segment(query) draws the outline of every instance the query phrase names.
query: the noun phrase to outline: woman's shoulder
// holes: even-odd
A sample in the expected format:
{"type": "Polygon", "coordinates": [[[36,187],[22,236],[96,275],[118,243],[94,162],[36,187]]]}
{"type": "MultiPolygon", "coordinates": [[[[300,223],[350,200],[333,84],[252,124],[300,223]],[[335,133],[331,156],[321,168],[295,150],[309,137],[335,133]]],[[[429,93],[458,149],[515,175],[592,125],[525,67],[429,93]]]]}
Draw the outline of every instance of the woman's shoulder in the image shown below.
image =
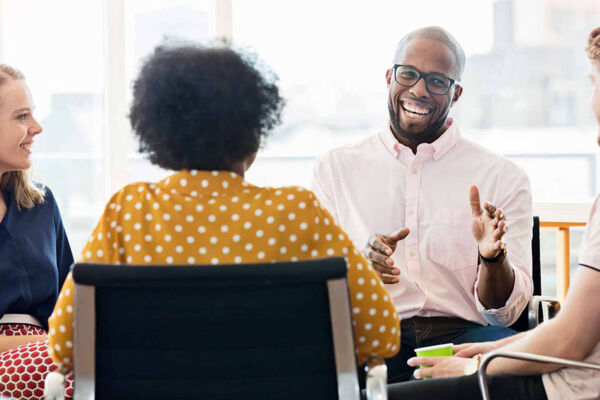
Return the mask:
{"type": "Polygon", "coordinates": [[[40,182],[35,181],[33,184],[42,194],[43,198],[42,202],[36,204],[35,208],[49,207],[50,208],[56,207],[56,200],[50,187],[40,182]]]}
{"type": "MultiPolygon", "coordinates": [[[[43,225],[44,219],[53,220],[55,224],[56,221],[61,219],[61,215],[58,206],[57,202],[51,189],[45,184],[38,182],[33,182],[33,184],[37,190],[39,190],[42,195],[41,200],[35,200],[33,206],[29,208],[21,208],[20,211],[16,205],[14,197],[11,200],[11,209],[13,209],[20,218],[32,219],[43,225]]],[[[19,220],[22,222],[25,220],[21,219],[19,220]]]]}
{"type": "Polygon", "coordinates": [[[151,191],[155,190],[157,184],[149,182],[134,182],[126,185],[112,195],[108,203],[113,203],[117,204],[123,201],[129,201],[132,197],[143,196],[147,193],[151,191]]]}
{"type": "Polygon", "coordinates": [[[297,205],[301,208],[311,208],[319,205],[313,192],[306,188],[298,186],[286,186],[284,187],[264,187],[258,188],[261,197],[269,197],[273,199],[273,201],[278,200],[297,205]]]}

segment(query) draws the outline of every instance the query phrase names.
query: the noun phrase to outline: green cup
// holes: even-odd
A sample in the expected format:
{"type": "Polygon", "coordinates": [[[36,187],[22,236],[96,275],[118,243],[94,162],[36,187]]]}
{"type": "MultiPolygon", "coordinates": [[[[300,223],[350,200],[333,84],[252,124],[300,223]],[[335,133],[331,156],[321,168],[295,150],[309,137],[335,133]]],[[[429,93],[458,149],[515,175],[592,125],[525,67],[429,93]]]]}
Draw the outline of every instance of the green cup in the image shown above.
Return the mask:
{"type": "MultiPolygon", "coordinates": [[[[429,356],[427,357],[436,356],[453,356],[453,343],[447,343],[443,344],[415,349],[415,353],[419,356],[429,356]]],[[[428,368],[430,367],[421,365],[420,368],[428,368]]],[[[427,377],[423,379],[432,379],[427,377]]]]}

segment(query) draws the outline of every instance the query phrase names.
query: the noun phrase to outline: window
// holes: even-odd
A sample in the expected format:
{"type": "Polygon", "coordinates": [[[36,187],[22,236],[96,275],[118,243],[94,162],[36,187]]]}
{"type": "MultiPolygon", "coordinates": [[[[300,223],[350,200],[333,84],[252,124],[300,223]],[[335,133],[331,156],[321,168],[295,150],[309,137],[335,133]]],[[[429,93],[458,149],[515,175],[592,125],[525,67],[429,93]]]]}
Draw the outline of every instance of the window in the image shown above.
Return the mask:
{"type": "MultiPolygon", "coordinates": [[[[390,67],[397,42],[405,33],[422,26],[439,25],[451,32],[464,47],[468,59],[463,79],[464,93],[452,112],[464,136],[511,159],[529,173],[535,204],[556,203],[554,207],[563,208],[565,203],[590,203],[597,192],[598,182],[595,136],[597,129],[589,111],[588,64],[583,49],[587,35],[600,19],[600,3],[592,0],[573,2],[550,0],[523,2],[512,0],[453,1],[429,0],[407,6],[407,2],[381,1],[362,3],[308,1],[292,4],[263,0],[247,1],[233,0],[233,35],[235,42],[253,48],[280,77],[281,86],[288,102],[282,126],[273,134],[248,175],[249,180],[262,184],[309,186],[314,157],[332,148],[357,141],[374,133],[387,123],[387,93],[384,78],[385,70],[390,67]]],[[[545,276],[553,276],[555,243],[553,233],[543,231],[542,242],[550,244],[544,253],[545,276]]],[[[572,259],[575,266],[581,235],[576,231],[572,238],[572,259]]],[[[554,291],[553,278],[545,281],[547,291],[554,291]]]]}
{"type": "MultiPolygon", "coordinates": [[[[128,86],[130,90],[133,81],[137,75],[141,63],[154,49],[158,45],[165,42],[183,42],[187,41],[206,42],[211,39],[211,28],[213,7],[211,0],[180,0],[176,1],[168,0],[151,1],[143,0],[132,0],[126,2],[126,69],[128,86]]],[[[129,182],[148,180],[157,180],[171,173],[154,166],[139,153],[137,139],[130,134],[129,146],[127,158],[127,174],[129,182]]],[[[128,90],[128,104],[131,100],[131,91],[128,90]]]]}
{"type": "MultiPolygon", "coordinates": [[[[139,154],[126,117],[131,96],[131,85],[142,60],[162,40],[205,41],[221,35],[232,37],[236,46],[252,49],[279,75],[281,89],[288,102],[281,126],[272,134],[247,178],[258,185],[310,185],[313,159],[324,151],[363,139],[387,124],[387,92],[384,73],[391,65],[395,47],[402,34],[422,26],[439,25],[449,30],[462,44],[468,56],[463,82],[465,93],[452,112],[465,136],[515,161],[529,172],[535,202],[560,208],[569,203],[589,203],[598,190],[598,158],[594,140],[597,130],[589,109],[588,63],[582,51],[587,34],[600,20],[600,3],[596,0],[546,0],[528,1],[506,0],[426,0],[416,3],[382,0],[354,3],[340,0],[289,2],[270,0],[56,0],[50,3],[37,0],[0,2],[0,57],[24,72],[37,104],[36,115],[46,131],[36,139],[34,155],[34,177],[51,188],[58,199],[75,255],[79,252],[98,218],[108,197],[126,183],[142,180],[158,180],[170,172],[154,167],[139,154]]],[[[578,248],[579,233],[573,235],[573,249],[578,248]]],[[[543,263],[553,268],[552,254],[543,263]]],[[[542,239],[553,244],[551,235],[542,239]]]]}
{"type": "Polygon", "coordinates": [[[0,45],[4,62],[21,70],[25,75],[36,105],[34,113],[44,130],[35,140],[33,166],[34,178],[50,187],[58,201],[74,252],[78,252],[94,226],[104,206],[103,105],[104,98],[103,37],[102,4],[100,0],[79,1],[71,0],[58,0],[51,2],[21,0],[17,2],[2,2],[2,40],[0,45]],[[69,18],[63,10],[69,10],[69,18]]]}

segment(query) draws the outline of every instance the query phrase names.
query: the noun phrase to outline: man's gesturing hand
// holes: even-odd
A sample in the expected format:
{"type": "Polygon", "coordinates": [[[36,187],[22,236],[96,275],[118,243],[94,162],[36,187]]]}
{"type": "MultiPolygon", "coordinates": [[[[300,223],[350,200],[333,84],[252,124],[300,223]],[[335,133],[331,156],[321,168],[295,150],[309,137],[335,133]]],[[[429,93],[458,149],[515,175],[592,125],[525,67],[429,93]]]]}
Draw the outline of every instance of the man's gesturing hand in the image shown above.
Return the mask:
{"type": "Polygon", "coordinates": [[[501,209],[497,209],[494,205],[486,201],[481,209],[479,193],[477,186],[471,186],[470,191],[470,201],[472,213],[472,233],[478,244],[480,254],[486,258],[492,258],[496,257],[505,245],[502,239],[508,228],[505,221],[506,217],[501,209]]]}
{"type": "Polygon", "coordinates": [[[400,275],[400,270],[394,266],[394,262],[391,256],[396,248],[397,242],[404,239],[409,233],[409,228],[403,228],[398,231],[390,235],[374,234],[369,238],[367,246],[364,251],[365,256],[370,260],[374,268],[384,283],[390,284],[400,282],[396,275],[400,275]]]}

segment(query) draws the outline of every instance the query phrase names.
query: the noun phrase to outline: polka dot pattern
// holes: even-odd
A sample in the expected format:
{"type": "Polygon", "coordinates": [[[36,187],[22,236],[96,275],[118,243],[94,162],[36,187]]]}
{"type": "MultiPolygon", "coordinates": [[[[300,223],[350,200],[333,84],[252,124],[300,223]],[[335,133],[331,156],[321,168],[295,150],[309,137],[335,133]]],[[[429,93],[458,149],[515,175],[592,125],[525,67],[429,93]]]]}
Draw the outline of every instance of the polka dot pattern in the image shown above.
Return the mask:
{"type": "MultiPolygon", "coordinates": [[[[45,339],[25,344],[18,347],[0,353],[0,396],[17,399],[30,400],[43,399],[44,381],[47,374],[57,369],[48,353],[48,343],[45,339]]],[[[0,336],[16,336],[47,335],[43,328],[22,324],[1,324],[0,329],[0,336]]],[[[65,399],[71,400],[73,393],[73,385],[72,374],[65,376],[65,399]]]]}
{"type": "MultiPolygon", "coordinates": [[[[337,256],[345,256],[348,262],[348,279],[355,324],[355,338],[366,337],[362,343],[358,338],[356,343],[360,362],[368,356],[389,357],[396,353],[389,348],[399,343],[398,333],[392,334],[392,327],[398,325],[393,305],[375,272],[326,210],[321,207],[313,193],[300,187],[262,188],[247,183],[238,174],[222,171],[181,171],[154,185],[146,183],[128,185],[113,196],[82,253],[82,261],[131,264],[187,265],[230,264],[289,261],[337,256]],[[370,313],[371,308],[378,311],[374,314],[370,313]],[[382,310],[388,310],[386,318],[382,310]]],[[[57,329],[50,335],[50,345],[60,345],[60,351],[53,347],[53,356],[57,362],[70,366],[64,359],[72,359],[72,352],[65,344],[67,340],[72,340],[72,314],[63,312],[73,301],[72,296],[61,296],[49,324],[57,329]],[[67,328],[65,332],[58,329],[61,325],[67,328]]],[[[73,287],[70,275],[63,286],[63,292],[73,287]]]]}

